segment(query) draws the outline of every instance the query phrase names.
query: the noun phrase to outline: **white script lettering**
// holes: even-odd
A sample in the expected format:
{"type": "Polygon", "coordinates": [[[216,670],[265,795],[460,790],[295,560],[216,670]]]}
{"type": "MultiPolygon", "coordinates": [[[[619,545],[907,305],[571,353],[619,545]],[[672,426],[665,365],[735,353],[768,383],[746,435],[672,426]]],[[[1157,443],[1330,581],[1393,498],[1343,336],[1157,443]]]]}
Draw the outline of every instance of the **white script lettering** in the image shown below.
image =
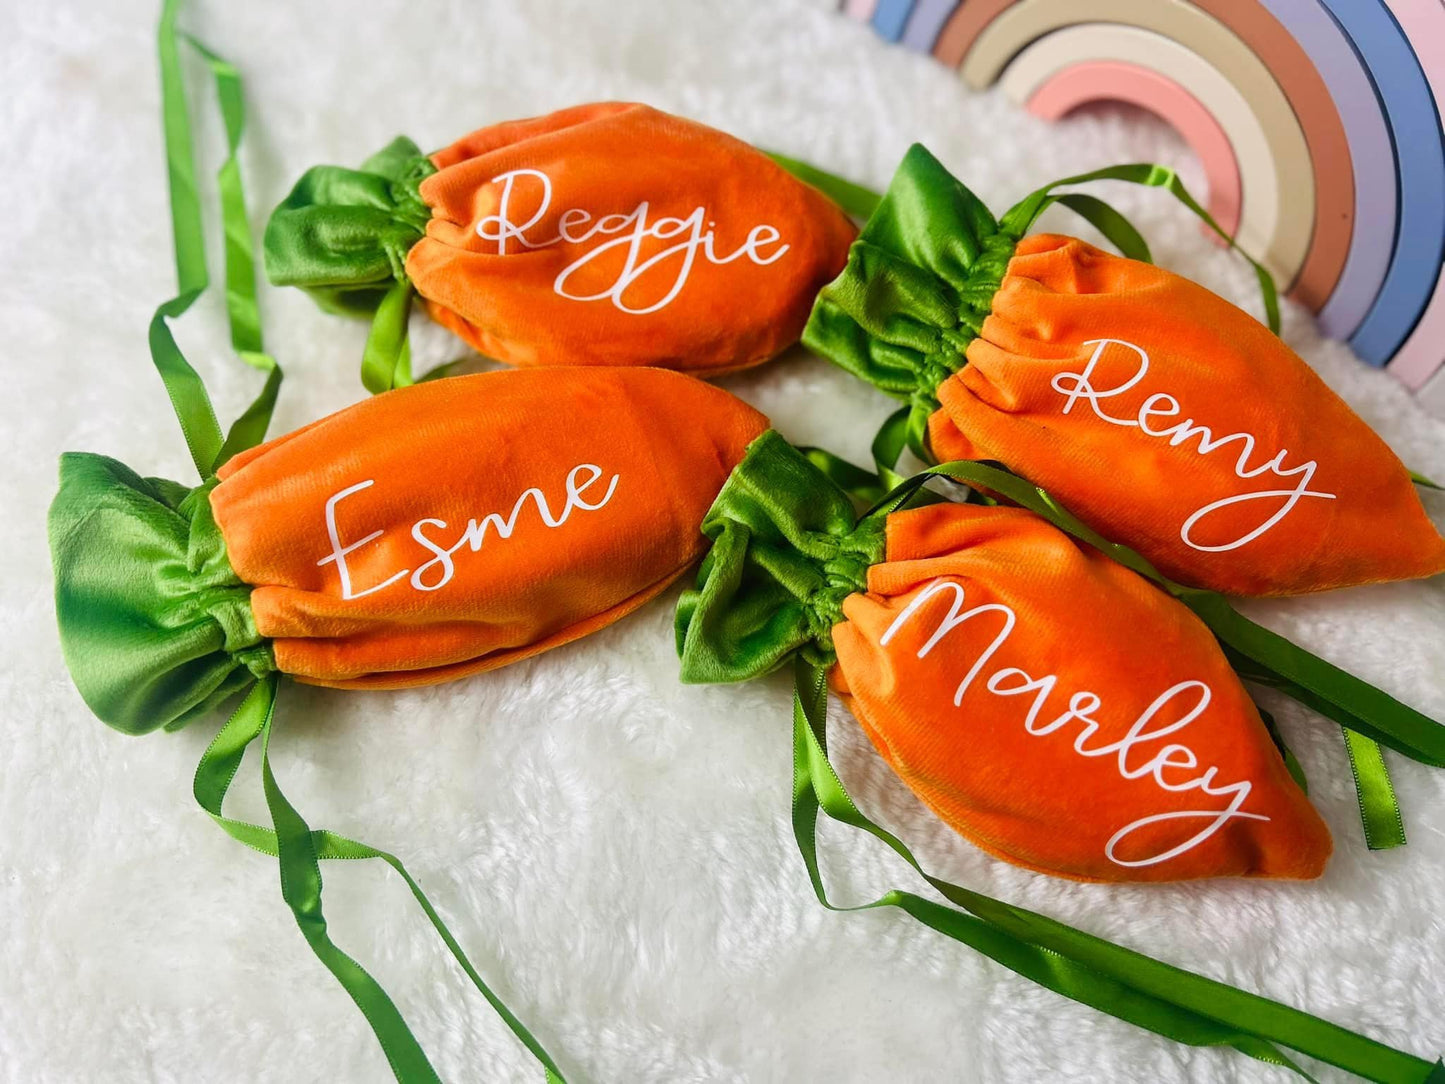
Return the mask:
{"type": "Polygon", "coordinates": [[[1187,417],[1169,426],[1157,425],[1155,420],[1176,418],[1184,408],[1174,396],[1164,393],[1151,394],[1144,400],[1133,417],[1111,415],[1100,402],[1128,392],[1144,379],[1150,364],[1147,352],[1137,345],[1120,339],[1105,338],[1083,343],[1095,347],[1082,373],[1060,372],[1052,378],[1051,387],[1066,397],[1061,413],[1068,414],[1079,400],[1086,399],[1097,417],[1110,424],[1125,427],[1137,427],[1144,435],[1167,440],[1172,447],[1182,447],[1197,436],[1197,454],[1203,457],[1233,442],[1238,446],[1233,471],[1239,479],[1253,479],[1269,473],[1280,479],[1296,479],[1289,488],[1266,488],[1228,496],[1201,506],[1186,519],[1180,530],[1180,538],[1191,547],[1202,552],[1232,551],[1258,538],[1280,522],[1304,498],[1335,499],[1337,494],[1308,488],[1319,466],[1313,459],[1289,468],[1284,465],[1290,451],[1282,449],[1265,463],[1250,467],[1257,443],[1255,435],[1241,431],[1216,438],[1210,428],[1187,417]],[[1196,541],[1192,536],[1203,520],[1222,509],[1247,502],[1276,500],[1281,502],[1262,522],[1235,539],[1211,545],[1196,541]],[[1139,362],[1136,371],[1125,381],[1112,388],[1098,389],[1091,380],[1099,363],[1112,345],[1132,351],[1139,362]]]}
{"type": "MultiPolygon", "coordinates": [[[[1026,732],[1037,737],[1049,736],[1072,724],[1077,728],[1072,745],[1074,752],[1085,758],[1112,757],[1121,780],[1147,779],[1162,791],[1176,793],[1198,789],[1202,795],[1227,800],[1222,808],[1173,810],[1141,817],[1117,830],[1105,845],[1105,857],[1121,867],[1139,867],[1160,864],[1194,849],[1234,819],[1269,820],[1264,816],[1242,810],[1252,788],[1251,781],[1217,784],[1218,767],[1209,765],[1201,773],[1197,755],[1186,745],[1171,743],[1158,748],[1151,758],[1142,747],[1182,731],[1203,714],[1213,696],[1208,685],[1198,680],[1179,681],[1159,695],[1116,742],[1090,744],[1100,727],[1095,716],[1104,705],[1096,693],[1081,690],[1070,695],[1067,708],[1049,720],[1042,717],[1059,679],[1054,673],[1037,678],[1016,667],[1000,667],[992,672],[982,687],[997,697],[1031,696],[1023,724],[1026,732]],[[1151,825],[1172,820],[1202,820],[1206,822],[1194,835],[1157,854],[1122,859],[1118,849],[1136,832],[1151,825]],[[1177,718],[1160,720],[1172,713],[1177,718]]],[[[949,609],[915,656],[923,660],[952,631],[972,619],[989,614],[1000,614],[1000,630],[967,671],[952,697],[954,706],[961,707],[965,695],[1014,630],[1018,620],[1014,609],[999,603],[984,603],[965,610],[965,588],[955,581],[939,579],[927,586],[898,614],[878,642],[884,647],[928,600],[945,591],[954,593],[949,609]]]]}
{"type": "Polygon", "coordinates": [[[546,239],[529,238],[528,231],[539,224],[550,209],[553,191],[551,178],[541,170],[521,168],[498,175],[489,182],[502,184],[496,213],[480,219],[475,230],[482,239],[496,242],[498,255],[507,255],[509,241],[533,251],[562,243],[581,245],[598,238],[598,243],[566,267],[554,278],[553,289],[558,296],[579,301],[609,300],[621,312],[638,315],[656,312],[671,303],[686,285],[699,256],[712,265],[726,265],[744,257],[757,266],[766,266],[780,259],[789,249],[777,228],[764,223],[752,227],[739,247],[720,256],[715,249],[715,222],[709,220],[705,207],[699,206],[684,218],[662,217],[649,222],[650,201],[640,202],[631,212],[607,214],[593,221],[593,214],[582,208],[569,208],[559,216],[556,235],[546,239]],[[611,285],[594,293],[568,293],[567,284],[574,274],[617,249],[624,250],[624,263],[611,285]],[[628,291],[645,278],[659,280],[664,271],[672,276],[670,285],[659,301],[629,305],[628,291]],[[511,218],[513,195],[519,180],[525,179],[541,192],[536,208],[522,223],[511,218]],[[648,240],[675,242],[644,258],[643,247],[648,240]]]}
{"type": "Polygon", "coordinates": [[[427,530],[445,531],[448,527],[447,520],[424,518],[415,522],[410,529],[410,537],[432,556],[414,568],[404,568],[368,588],[355,590],[346,557],[386,533],[380,528],[353,542],[342,545],[335,510],[340,501],[375,484],[371,478],[341,490],[327,499],[324,516],[331,551],[316,563],[320,566],[335,562],[341,586],[341,597],[347,601],[373,594],[406,578],[414,590],[426,592],[438,590],[450,583],[455,573],[454,556],[465,547],[473,553],[480,551],[490,529],[499,539],[509,539],[517,528],[519,518],[528,501],[533,502],[541,522],[548,528],[558,528],[566,522],[574,509],[597,511],[607,504],[615,492],[620,476],[613,474],[599,500],[590,501],[583,495],[604,477],[601,467],[584,463],[571,468],[565,479],[566,496],[560,511],[554,515],[542,490],[529,487],[518,497],[507,516],[494,512],[469,520],[454,543],[447,545],[436,540],[427,530]]]}

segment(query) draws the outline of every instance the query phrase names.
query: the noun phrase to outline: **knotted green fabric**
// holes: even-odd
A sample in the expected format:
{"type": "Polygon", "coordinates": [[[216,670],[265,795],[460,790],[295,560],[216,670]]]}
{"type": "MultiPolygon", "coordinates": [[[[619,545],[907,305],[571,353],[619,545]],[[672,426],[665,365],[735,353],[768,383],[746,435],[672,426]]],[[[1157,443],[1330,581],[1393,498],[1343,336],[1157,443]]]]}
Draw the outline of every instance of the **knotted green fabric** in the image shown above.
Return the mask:
{"type": "Polygon", "coordinates": [[[406,281],[405,258],[411,248],[423,235],[432,213],[419,195],[419,183],[437,170],[410,139],[399,137],[356,169],[323,165],[308,170],[272,214],[264,236],[265,271],[273,284],[301,286],[327,311],[367,314],[374,312],[394,283],[406,281]]]}
{"type": "Polygon", "coordinates": [[[62,649],[75,683],[89,707],[107,724],[131,735],[181,727],[275,669],[271,648],[257,630],[250,604],[251,587],[240,580],[229,563],[221,533],[211,515],[209,496],[215,480],[190,489],[173,482],[140,476],[112,458],[70,452],[61,458],[59,490],[50,508],[48,528],[55,578],[55,597],[62,649]]]}
{"type": "Polygon", "coordinates": [[[844,272],[820,293],[803,334],[804,345],[888,394],[909,403],[920,424],[937,408],[936,387],[965,364],[964,351],[980,330],[1019,238],[1005,232],[985,205],[919,144],[907,152],[880,204],[852,246],[844,272]]]}
{"type": "Polygon", "coordinates": [[[373,316],[373,324],[363,357],[362,380],[373,394],[413,383],[407,325],[414,290],[405,269],[406,254],[423,235],[432,212],[420,197],[419,185],[437,169],[409,138],[399,137],[356,169],[322,165],[308,170],[269,219],[263,246],[267,275],[274,284],[301,286],[325,311],[373,316]]]}
{"type": "Polygon", "coordinates": [[[775,669],[797,651],[813,665],[830,666],[834,659],[831,629],[841,618],[842,602],[849,594],[865,590],[867,569],[883,557],[884,537],[881,517],[859,523],[850,497],[807,457],[770,429],[752,443],[720,492],[703,523],[702,532],[715,543],[700,569],[696,588],[685,592],[678,605],[675,627],[683,682],[714,683],[747,680],[775,669]]]}

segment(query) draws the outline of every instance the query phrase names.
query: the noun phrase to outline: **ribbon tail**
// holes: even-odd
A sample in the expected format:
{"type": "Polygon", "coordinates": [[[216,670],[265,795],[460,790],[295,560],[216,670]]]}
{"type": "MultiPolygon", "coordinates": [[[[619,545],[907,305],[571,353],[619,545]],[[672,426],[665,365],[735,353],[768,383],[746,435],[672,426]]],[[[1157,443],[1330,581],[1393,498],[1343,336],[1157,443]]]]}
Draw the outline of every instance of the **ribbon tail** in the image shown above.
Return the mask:
{"type": "Polygon", "coordinates": [[[1418,1084],[1436,1081],[1439,1066],[1282,1004],[1173,967],[1039,915],[928,875],[903,843],[862,814],[842,784],[826,755],[826,684],[822,670],[799,659],[795,673],[793,820],[796,838],[820,902],[831,910],[848,911],[892,906],[1049,989],[1171,1039],[1191,1045],[1227,1045],[1258,1060],[1286,1067],[1307,1079],[1313,1079],[1278,1048],[1284,1046],[1382,1084],[1418,1084]],[[827,898],[817,866],[816,819],[818,809],[883,841],[960,910],[955,910],[907,892],[893,890],[873,902],[851,907],[836,906],[827,898]]]}
{"type": "Polygon", "coordinates": [[[1397,796],[1380,745],[1368,738],[1346,727],[1341,728],[1351,768],[1362,825],[1368,850],[1382,850],[1405,846],[1407,840],[1397,796]]]}
{"type": "Polygon", "coordinates": [[[232,425],[214,466],[218,467],[236,453],[263,442],[273,414],[283,376],[282,368],[264,348],[257,294],[254,249],[238,155],[244,128],[244,98],[242,81],[235,67],[189,35],[187,40],[206,63],[214,79],[227,137],[227,156],[217,175],[224,237],[227,312],[232,347],[244,362],[265,374],[266,380],[258,396],[232,425]]]}
{"type": "Polygon", "coordinates": [[[239,842],[278,859],[283,895],[310,947],[364,1014],[400,1084],[432,1084],[439,1079],[393,1002],[372,976],[330,940],[321,904],[322,883],[318,861],[381,859],[402,877],[443,942],[485,999],[544,1068],[547,1084],[566,1084],[565,1078],[547,1051],[484,981],[417,882],[394,855],[323,829],[312,829],[281,792],[269,762],[269,747],[276,692],[276,677],[273,673],[254,686],[202,756],[193,786],[197,801],[220,827],[239,842]],[[223,800],[251,743],[261,739],[263,786],[275,829],[233,820],[222,813],[223,800]]]}
{"type": "Polygon", "coordinates": [[[865,220],[872,216],[882,199],[881,194],[821,169],[811,164],[775,152],[764,152],[778,165],[798,179],[822,192],[852,217],[865,220]]]}
{"type": "Polygon", "coordinates": [[[1280,689],[1296,700],[1338,722],[1351,731],[1434,767],[1445,767],[1445,726],[1367,683],[1241,615],[1219,594],[1174,586],[1173,593],[1202,619],[1226,648],[1254,665],[1245,675],[1280,689]]]}
{"type": "Polygon", "coordinates": [[[204,383],[179,349],[165,321],[181,316],[209,286],[189,111],[180,60],[176,19],[180,0],[165,0],[158,29],[158,51],[162,90],[162,107],[178,297],[160,306],[152,320],[149,337],[152,359],[166,389],[200,477],[207,478],[232,454],[263,440],[279,390],[282,369],[263,349],[256,295],[253,250],[237,156],[244,116],[240,77],[231,65],[191,39],[214,75],[228,138],[228,155],[218,175],[226,240],[227,307],[233,346],[247,363],[268,374],[264,387],[224,440],[204,383]]]}

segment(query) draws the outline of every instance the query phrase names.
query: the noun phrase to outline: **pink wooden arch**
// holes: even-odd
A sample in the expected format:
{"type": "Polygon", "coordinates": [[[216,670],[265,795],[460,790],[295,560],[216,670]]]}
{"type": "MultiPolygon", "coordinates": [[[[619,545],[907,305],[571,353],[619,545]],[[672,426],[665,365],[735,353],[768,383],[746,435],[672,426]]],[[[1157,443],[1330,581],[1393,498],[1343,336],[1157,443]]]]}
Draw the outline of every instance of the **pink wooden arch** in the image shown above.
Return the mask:
{"type": "Polygon", "coordinates": [[[1033,93],[1026,104],[1030,112],[1045,119],[1056,120],[1086,103],[1105,100],[1126,102],[1149,111],[1171,125],[1189,145],[1204,167],[1208,188],[1207,207],[1220,226],[1232,236],[1238,228],[1241,209],[1241,182],[1237,159],[1225,133],[1206,108],[1185,87],[1158,73],[1130,63],[1114,61],[1086,61],[1060,69],[1033,93]]]}

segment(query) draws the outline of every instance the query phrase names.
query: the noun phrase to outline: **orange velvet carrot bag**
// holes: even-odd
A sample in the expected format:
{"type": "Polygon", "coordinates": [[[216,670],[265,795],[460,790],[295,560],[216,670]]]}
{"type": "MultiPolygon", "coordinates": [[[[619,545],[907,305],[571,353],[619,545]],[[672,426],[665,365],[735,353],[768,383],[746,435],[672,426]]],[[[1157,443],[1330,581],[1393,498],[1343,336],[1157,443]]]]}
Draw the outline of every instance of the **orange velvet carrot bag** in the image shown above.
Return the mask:
{"type": "Polygon", "coordinates": [[[50,525],[62,643],[79,689],[102,720],[133,734],[184,720],[272,668],[308,683],[345,687],[390,688],[437,682],[490,669],[570,641],[616,620],[660,592],[700,555],[697,525],[744,449],[767,425],[762,415],[719,388],[659,369],[595,369],[570,372],[564,381],[538,371],[501,371],[419,384],[359,404],[238,455],[197,489],[140,477],[108,457],[77,453],[65,456],[50,525]]]}
{"type": "MultiPolygon", "coordinates": [[[[915,449],[931,460],[997,461],[1044,488],[1097,531],[1142,553],[1166,575],[1190,584],[1240,595],[1286,595],[1370,582],[1429,576],[1445,570],[1445,542],[1423,509],[1409,473],[1381,439],[1284,344],[1254,319],[1202,287],[1150,264],[1142,240],[1104,204],[1078,193],[1036,192],[998,220],[924,149],[915,145],[853,248],[843,274],[822,291],[804,334],[806,345],[909,404],[908,428],[915,449]],[[1072,238],[1022,235],[1044,207],[1057,199],[1084,213],[1138,259],[1112,255],[1072,238]]],[[[1120,167],[1090,175],[1169,185],[1185,198],[1171,174],[1156,167],[1120,167]]]]}
{"type": "Polygon", "coordinates": [[[484,355],[515,365],[658,365],[706,375],[741,369],[772,357],[797,340],[818,289],[841,270],[855,230],[838,206],[759,151],[714,129],[635,103],[596,103],[481,129],[428,157],[402,138],[355,170],[322,165],[307,172],[271,217],[265,240],[266,269],[274,284],[304,286],[326,308],[377,314],[362,373],[372,391],[410,381],[410,364],[404,349],[406,311],[413,290],[435,318],[484,355]]]}
{"type": "Polygon", "coordinates": [[[952,827],[989,852],[1032,869],[1084,880],[1175,880],[1217,876],[1318,877],[1330,850],[1329,835],[1301,792],[1211,632],[1194,614],[1143,578],[1026,510],[946,502],[856,521],[850,500],[774,433],[757,440],[719,495],[702,528],[715,541],[698,583],[679,608],[678,631],[684,681],[742,680],[765,672],[796,651],[835,661],[830,679],[889,765],[952,827]]]}
{"type": "MultiPolygon", "coordinates": [[[[199,803],[231,836],[280,859],[283,893],[311,947],[364,1011],[400,1081],[434,1084],[437,1079],[420,1047],[382,988],[330,940],[321,911],[320,859],[382,858],[403,874],[441,936],[473,981],[558,1083],[562,1075],[540,1044],[492,993],[398,860],[374,847],[309,827],[279,791],[267,757],[279,675],[338,688],[382,689],[434,683],[489,670],[563,644],[612,623],[655,596],[696,560],[705,544],[697,526],[732,468],[767,425],[762,415],[726,392],[682,374],[655,369],[490,372],[396,389],[236,455],[195,488],[138,475],[113,459],[79,452],[64,456],[49,525],[61,645],[75,684],[96,716],[127,734],[183,727],[241,698],[201,761],[193,787],[199,803]],[[234,821],[221,808],[247,747],[258,741],[272,829],[234,821]]],[[[203,417],[210,404],[187,399],[187,383],[167,379],[182,421],[203,417]]]]}
{"type": "MultiPolygon", "coordinates": [[[[750,446],[703,522],[712,547],[677,610],[677,642],[685,682],[752,680],[792,661],[795,672],[792,826],[817,897],[835,911],[892,906],[1043,986],[1179,1041],[1227,1045],[1272,1064],[1291,1064],[1285,1046],[1375,1080],[1425,1081],[1438,1067],[1315,1018],[1145,957],[1030,911],[927,874],[903,842],[862,813],[828,760],[825,702],[831,683],[883,758],[942,820],[984,850],[1026,868],[1079,880],[1152,881],[1219,876],[1318,877],[1331,850],[1330,837],[1231,666],[1260,678],[1255,659],[1217,641],[1198,616],[1223,600],[1195,589],[1176,596],[1139,556],[1110,545],[1008,472],[971,463],[943,464],[928,472],[991,488],[1026,508],[943,503],[907,508],[925,475],[908,480],[861,516],[834,479],[854,481],[845,465],[813,450],[806,456],[767,432],[750,446]],[[895,889],[870,902],[840,908],[829,900],[818,861],[818,811],[879,838],[921,873],[947,903],[895,889]]],[[[1442,763],[1441,727],[1423,719],[1432,762],[1442,763]]]]}

